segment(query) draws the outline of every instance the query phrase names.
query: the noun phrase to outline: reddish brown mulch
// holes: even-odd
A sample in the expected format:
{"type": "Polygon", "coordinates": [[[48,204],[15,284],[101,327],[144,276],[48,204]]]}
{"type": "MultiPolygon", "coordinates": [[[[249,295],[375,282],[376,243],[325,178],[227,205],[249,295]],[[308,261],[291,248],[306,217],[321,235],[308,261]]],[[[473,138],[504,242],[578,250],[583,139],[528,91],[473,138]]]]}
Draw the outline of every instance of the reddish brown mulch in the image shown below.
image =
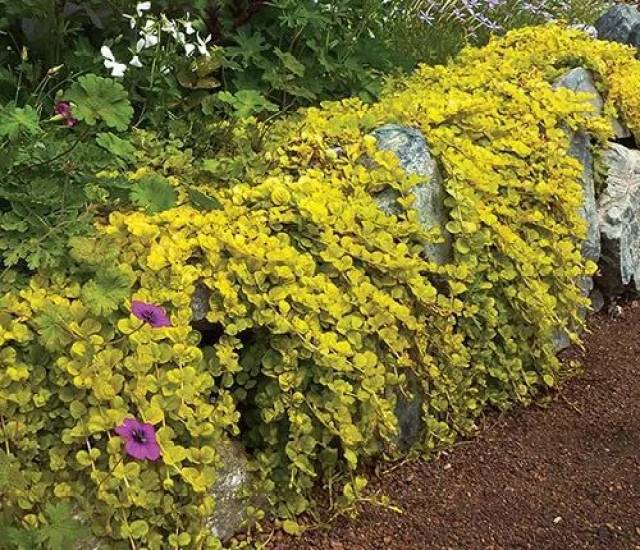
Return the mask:
{"type": "Polygon", "coordinates": [[[571,351],[568,356],[582,361],[584,373],[568,382],[545,409],[535,406],[490,419],[495,422],[474,440],[457,446],[449,453],[432,462],[416,461],[405,464],[371,481],[370,488],[388,495],[405,513],[399,514],[377,507],[366,507],[355,522],[340,518],[327,530],[312,531],[297,539],[277,532],[266,547],[270,550],[311,549],[333,550],[390,549],[536,549],[640,549],[640,303],[625,307],[621,316],[613,319],[605,315],[593,317],[585,352],[571,351]]]}

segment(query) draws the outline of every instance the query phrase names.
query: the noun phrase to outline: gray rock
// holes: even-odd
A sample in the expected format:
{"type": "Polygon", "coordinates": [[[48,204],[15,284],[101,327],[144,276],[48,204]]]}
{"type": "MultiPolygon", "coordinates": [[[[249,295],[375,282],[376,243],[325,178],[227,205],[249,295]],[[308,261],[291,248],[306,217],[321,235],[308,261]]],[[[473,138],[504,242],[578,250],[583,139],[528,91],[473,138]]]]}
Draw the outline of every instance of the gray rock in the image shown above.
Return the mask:
{"type": "Polygon", "coordinates": [[[640,25],[635,25],[631,32],[630,33],[625,43],[632,46],[636,47],[636,48],[640,46],[640,25]]]}
{"type": "Polygon", "coordinates": [[[592,73],[584,68],[579,67],[571,70],[554,82],[553,88],[564,88],[569,89],[575,92],[583,92],[592,94],[593,98],[591,102],[597,115],[603,112],[604,102],[594,82],[592,73]]]}
{"type": "Polygon", "coordinates": [[[567,333],[565,330],[559,330],[555,333],[553,342],[554,348],[557,352],[563,351],[571,346],[571,342],[567,333]]]}
{"type": "Polygon", "coordinates": [[[591,151],[590,137],[584,133],[575,133],[572,138],[569,154],[580,161],[583,167],[583,172],[581,181],[583,194],[583,205],[580,210],[580,214],[587,223],[587,235],[582,247],[582,252],[585,258],[597,263],[600,257],[601,250],[599,222],[595,194],[594,161],[591,151]]]}
{"type": "Polygon", "coordinates": [[[611,296],[621,294],[625,287],[633,281],[636,290],[640,290],[640,152],[629,149],[619,144],[612,144],[602,157],[607,168],[606,186],[598,199],[597,205],[600,231],[602,236],[602,254],[598,284],[606,295],[611,296]]]}
{"type": "MultiPolygon", "coordinates": [[[[412,191],[415,196],[414,207],[417,211],[422,225],[427,229],[438,227],[445,242],[434,244],[430,244],[425,247],[425,254],[430,260],[442,265],[452,261],[453,256],[451,235],[446,231],[445,226],[448,221],[448,213],[444,205],[445,193],[442,176],[435,160],[431,155],[424,137],[418,130],[397,125],[386,125],[373,132],[373,136],[377,138],[379,149],[393,151],[398,158],[401,166],[409,173],[424,176],[426,181],[415,186],[412,191]]],[[[396,201],[398,194],[394,189],[388,189],[377,195],[377,200],[381,209],[388,213],[400,213],[400,207],[396,201]]]]}
{"type": "Polygon", "coordinates": [[[604,307],[605,303],[605,299],[600,289],[596,287],[593,290],[590,295],[592,311],[596,312],[600,312],[604,307]]]}
{"type": "MultiPolygon", "coordinates": [[[[583,203],[579,213],[587,223],[587,234],[582,246],[582,253],[585,258],[597,263],[600,257],[601,252],[599,222],[596,204],[595,191],[594,159],[591,150],[590,136],[584,132],[569,132],[571,140],[569,154],[581,162],[583,169],[581,180],[583,196],[583,203]]],[[[602,114],[604,103],[594,83],[591,73],[583,68],[575,68],[554,82],[554,88],[564,87],[577,92],[587,92],[593,95],[592,104],[595,110],[595,114],[602,114]]],[[[556,334],[554,344],[557,352],[570,346],[570,339],[564,329],[559,329],[556,334]]],[[[589,296],[594,286],[592,277],[583,277],[577,282],[584,296],[589,296]]]]}
{"type": "Polygon", "coordinates": [[[617,4],[610,9],[596,21],[595,26],[597,30],[599,39],[613,41],[637,46],[638,42],[631,42],[633,33],[636,40],[637,33],[633,32],[640,26],[640,13],[636,7],[631,5],[617,4]]]}
{"type": "MultiPolygon", "coordinates": [[[[576,92],[588,93],[592,95],[591,103],[594,108],[594,115],[599,115],[603,114],[604,106],[604,101],[594,82],[593,75],[590,71],[579,67],[571,70],[557,80],[552,87],[557,88],[566,88],[576,92]]],[[[626,138],[632,135],[624,123],[612,116],[610,120],[614,131],[615,138],[626,138]]]]}
{"type": "Polygon", "coordinates": [[[205,285],[199,282],[196,285],[195,291],[191,299],[192,319],[193,322],[197,323],[205,320],[207,315],[210,310],[209,300],[211,292],[205,285]]]}
{"type": "Polygon", "coordinates": [[[570,28],[584,32],[589,37],[594,39],[598,37],[598,31],[595,26],[587,24],[581,23],[576,23],[571,25],[570,24],[570,28]]]}
{"type": "Polygon", "coordinates": [[[217,473],[218,477],[212,491],[216,504],[215,512],[207,525],[213,534],[223,541],[227,540],[239,531],[245,524],[248,518],[246,510],[249,505],[260,507],[266,504],[262,498],[257,495],[254,480],[249,470],[249,460],[241,444],[233,440],[219,445],[216,449],[219,456],[220,467],[217,473]]]}
{"type": "Polygon", "coordinates": [[[409,372],[407,376],[407,389],[409,393],[405,394],[398,391],[395,412],[396,417],[398,421],[398,435],[395,442],[400,451],[404,451],[408,450],[419,441],[424,431],[425,424],[423,419],[422,408],[424,397],[424,392],[417,377],[414,373],[409,372]]]}

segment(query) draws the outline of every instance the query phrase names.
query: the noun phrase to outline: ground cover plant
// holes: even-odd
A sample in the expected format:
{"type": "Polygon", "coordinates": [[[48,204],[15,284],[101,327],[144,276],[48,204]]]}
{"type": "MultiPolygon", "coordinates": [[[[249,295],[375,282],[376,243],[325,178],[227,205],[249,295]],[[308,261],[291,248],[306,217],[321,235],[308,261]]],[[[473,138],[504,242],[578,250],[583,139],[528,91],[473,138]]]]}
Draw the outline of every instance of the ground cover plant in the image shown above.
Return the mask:
{"type": "MultiPolygon", "coordinates": [[[[365,482],[355,471],[369,456],[396,454],[394,406],[410,375],[418,378],[424,396],[425,435],[419,446],[426,453],[474,430],[474,421],[485,408],[529,402],[542,387],[554,385],[563,375],[552,341],[558,326],[572,331],[586,302],[575,282],[595,269],[579,253],[586,225],[579,213],[581,164],[567,154],[567,129],[586,130],[603,143],[611,134],[610,121],[593,115],[586,97],[550,87],[552,80],[573,66],[586,66],[596,73],[610,112],[617,111],[634,133],[640,128],[640,104],[636,94],[640,68],[630,47],[593,41],[581,32],[549,26],[513,32],[481,49],[468,49],[450,66],[426,67],[388,88],[379,102],[368,104],[357,97],[309,109],[274,124],[257,148],[246,146],[266,125],[253,118],[234,127],[227,154],[194,162],[190,151],[156,141],[149,132],[139,132],[135,160],[110,167],[108,178],[147,186],[119,204],[118,211],[96,218],[95,233],[71,236],[65,263],[33,273],[11,266],[3,272],[0,305],[0,442],[4,471],[21,481],[2,484],[2,514],[14,523],[34,530],[36,541],[49,540],[41,531],[57,512],[41,506],[55,496],[78,518],[111,548],[220,547],[206,525],[215,505],[209,491],[217,475],[219,442],[239,438],[249,453],[272,511],[294,532],[294,517],[311,506],[310,490],[316,480],[341,476],[345,504],[356,499],[365,482]],[[409,207],[416,178],[404,173],[391,153],[378,151],[370,131],[389,121],[419,127],[443,167],[455,254],[453,263],[439,266],[423,258],[424,244],[440,239],[436,232],[424,232],[411,208],[390,216],[376,207],[375,194],[391,186],[400,193],[399,204],[409,207]],[[191,299],[198,286],[209,292],[207,321],[218,337],[210,341],[192,325],[191,299]]],[[[57,106],[60,128],[102,124],[113,130],[132,112],[124,99],[108,110],[90,94],[97,76],[71,84],[57,106]]],[[[8,139],[29,135],[29,114],[21,112],[8,139]]],[[[121,97],[121,89],[109,83],[110,96],[121,97]]]]}

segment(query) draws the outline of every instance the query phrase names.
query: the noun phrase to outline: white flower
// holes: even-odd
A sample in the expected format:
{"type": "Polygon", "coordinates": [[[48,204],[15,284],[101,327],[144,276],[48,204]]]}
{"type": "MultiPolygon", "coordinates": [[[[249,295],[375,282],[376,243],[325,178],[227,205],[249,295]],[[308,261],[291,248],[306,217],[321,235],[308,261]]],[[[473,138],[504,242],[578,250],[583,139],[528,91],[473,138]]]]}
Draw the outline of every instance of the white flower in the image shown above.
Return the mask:
{"type": "Polygon", "coordinates": [[[208,50],[207,45],[211,40],[211,34],[210,34],[203,40],[200,36],[198,32],[196,35],[197,45],[198,51],[199,51],[201,55],[209,56],[210,55],[208,50]]]}
{"type": "Polygon", "coordinates": [[[184,28],[187,35],[191,35],[195,33],[196,32],[191,21],[188,21],[184,22],[184,28]]]}
{"type": "Polygon", "coordinates": [[[184,46],[185,52],[187,57],[191,56],[194,52],[196,48],[197,47],[193,44],[189,43],[185,43],[184,46]]]}
{"type": "Polygon", "coordinates": [[[111,76],[116,77],[123,77],[127,67],[125,64],[117,62],[111,50],[108,46],[104,45],[100,50],[102,55],[104,59],[104,65],[106,68],[111,70],[111,76]]]}
{"type": "Polygon", "coordinates": [[[166,32],[172,35],[175,40],[178,34],[176,22],[174,20],[170,20],[163,14],[161,15],[162,21],[162,26],[161,28],[163,32],[166,32]]]}
{"type": "Polygon", "coordinates": [[[138,55],[134,55],[131,60],[130,59],[129,65],[140,68],[143,66],[141,61],[140,60],[138,55]]]}
{"type": "Polygon", "coordinates": [[[142,30],[142,32],[150,32],[155,31],[157,22],[150,18],[146,19],[146,20],[142,30]]]}
{"type": "Polygon", "coordinates": [[[135,17],[130,15],[124,14],[123,13],[123,17],[129,20],[130,28],[133,29],[136,27],[137,23],[137,21],[135,17]]]}
{"type": "Polygon", "coordinates": [[[136,11],[138,15],[138,17],[142,17],[142,16],[145,10],[146,11],[150,10],[151,6],[151,2],[149,1],[145,1],[143,2],[139,2],[136,7],[136,11]]]}
{"type": "MultiPolygon", "coordinates": [[[[139,35],[144,42],[144,48],[149,48],[153,47],[157,45],[159,41],[158,27],[156,22],[151,19],[147,19],[142,29],[139,33],[139,35]]],[[[141,51],[140,40],[139,40],[137,45],[138,51],[141,51]]]]}
{"type": "Polygon", "coordinates": [[[145,46],[145,42],[144,38],[141,38],[137,41],[136,46],[136,53],[140,53],[144,48],[145,46]]]}
{"type": "Polygon", "coordinates": [[[151,33],[141,32],[140,35],[144,43],[144,49],[153,47],[158,44],[159,38],[157,34],[152,32],[151,33]]]}

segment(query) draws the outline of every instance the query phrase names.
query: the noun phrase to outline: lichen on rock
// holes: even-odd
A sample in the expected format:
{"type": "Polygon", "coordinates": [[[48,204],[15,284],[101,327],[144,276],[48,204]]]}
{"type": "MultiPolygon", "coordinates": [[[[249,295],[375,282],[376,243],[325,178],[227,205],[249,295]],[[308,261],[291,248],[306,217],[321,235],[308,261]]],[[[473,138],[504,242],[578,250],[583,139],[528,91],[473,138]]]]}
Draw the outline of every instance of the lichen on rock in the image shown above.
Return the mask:
{"type": "Polygon", "coordinates": [[[636,290],[640,290],[640,152],[629,149],[619,144],[613,144],[604,154],[604,162],[607,168],[606,185],[598,199],[599,228],[602,235],[602,257],[600,268],[599,284],[608,295],[621,294],[625,286],[633,282],[636,290]]]}
{"type": "Polygon", "coordinates": [[[248,505],[259,506],[265,503],[256,490],[255,482],[249,469],[249,459],[243,447],[239,442],[231,441],[221,441],[216,450],[220,466],[217,472],[217,478],[212,491],[216,505],[214,513],[207,524],[213,535],[221,540],[225,541],[234,535],[248,521],[247,510],[248,505]]]}

